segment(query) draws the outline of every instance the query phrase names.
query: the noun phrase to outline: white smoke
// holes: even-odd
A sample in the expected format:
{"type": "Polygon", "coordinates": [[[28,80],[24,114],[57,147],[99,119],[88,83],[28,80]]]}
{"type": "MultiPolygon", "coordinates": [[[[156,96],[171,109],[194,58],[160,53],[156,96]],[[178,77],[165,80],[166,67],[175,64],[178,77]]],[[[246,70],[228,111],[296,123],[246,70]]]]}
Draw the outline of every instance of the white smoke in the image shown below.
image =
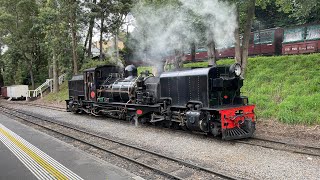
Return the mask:
{"type": "Polygon", "coordinates": [[[234,43],[234,32],[237,25],[235,11],[235,6],[225,2],[217,0],[179,0],[180,6],[170,4],[170,0],[167,5],[158,5],[142,3],[139,3],[133,8],[132,12],[135,19],[135,28],[132,34],[134,45],[138,51],[136,54],[139,60],[144,60],[151,64],[161,66],[161,59],[170,55],[172,55],[174,50],[177,49],[190,52],[190,44],[194,42],[199,46],[205,47],[208,37],[214,39],[217,47],[222,48],[234,43]]]}

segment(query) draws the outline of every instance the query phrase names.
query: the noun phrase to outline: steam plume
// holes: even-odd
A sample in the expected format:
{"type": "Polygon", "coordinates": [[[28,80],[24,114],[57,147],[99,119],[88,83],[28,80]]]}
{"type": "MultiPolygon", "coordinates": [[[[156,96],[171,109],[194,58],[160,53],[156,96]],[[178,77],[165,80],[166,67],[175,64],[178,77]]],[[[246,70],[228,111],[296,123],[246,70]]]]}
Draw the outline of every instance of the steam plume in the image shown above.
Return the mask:
{"type": "Polygon", "coordinates": [[[190,52],[190,44],[195,43],[199,45],[205,46],[208,37],[213,38],[217,47],[222,48],[234,43],[234,31],[237,25],[236,23],[235,8],[233,5],[219,0],[179,0],[179,6],[168,3],[167,5],[162,5],[148,4],[140,2],[132,10],[135,21],[135,29],[132,34],[133,41],[137,51],[136,54],[140,60],[144,60],[148,63],[160,67],[162,66],[161,61],[163,58],[173,54],[173,50],[177,49],[190,52]]]}

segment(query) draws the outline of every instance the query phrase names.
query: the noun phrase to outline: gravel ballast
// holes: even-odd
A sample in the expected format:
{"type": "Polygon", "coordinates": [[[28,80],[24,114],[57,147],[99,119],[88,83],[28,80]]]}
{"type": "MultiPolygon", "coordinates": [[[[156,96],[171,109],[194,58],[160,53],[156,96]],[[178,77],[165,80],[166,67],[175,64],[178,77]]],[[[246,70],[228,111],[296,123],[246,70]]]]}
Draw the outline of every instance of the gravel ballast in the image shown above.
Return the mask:
{"type": "Polygon", "coordinates": [[[200,164],[207,167],[239,177],[249,179],[320,179],[319,166],[320,168],[320,157],[310,156],[253,146],[220,140],[221,139],[208,138],[202,135],[188,133],[161,128],[157,128],[143,125],[135,126],[129,123],[106,118],[98,118],[87,115],[77,115],[70,113],[28,106],[23,106],[9,105],[12,107],[49,117],[54,119],[81,127],[91,131],[100,133],[113,138],[142,147],[146,147],[151,150],[191,162],[200,164]]]}

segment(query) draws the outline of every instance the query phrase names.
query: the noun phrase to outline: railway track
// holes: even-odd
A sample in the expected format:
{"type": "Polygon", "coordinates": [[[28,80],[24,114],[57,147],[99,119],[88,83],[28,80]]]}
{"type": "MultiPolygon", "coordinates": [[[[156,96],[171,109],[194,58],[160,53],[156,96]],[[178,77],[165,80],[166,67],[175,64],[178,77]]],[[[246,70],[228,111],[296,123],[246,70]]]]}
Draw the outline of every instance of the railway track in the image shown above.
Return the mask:
{"type": "Polygon", "coordinates": [[[29,106],[38,107],[47,109],[59,111],[63,112],[67,112],[65,108],[61,108],[59,107],[46,105],[38,104],[31,103],[25,102],[24,103],[15,101],[13,102],[4,102],[4,103],[16,105],[29,106]]]}
{"type": "MultiPolygon", "coordinates": [[[[53,106],[43,105],[39,104],[27,103],[27,105],[31,105],[31,106],[43,108],[48,109],[59,111],[63,112],[67,112],[65,108],[62,108],[53,106]]],[[[22,103],[21,105],[23,105],[22,103]]]]}
{"type": "MultiPolygon", "coordinates": [[[[278,141],[274,140],[255,137],[254,137],[249,139],[239,140],[234,141],[234,142],[244,144],[255,146],[257,146],[270,149],[285,151],[293,153],[308,155],[313,156],[319,156],[320,158],[320,147],[306,146],[307,145],[294,144],[287,142],[278,141]]],[[[66,112],[65,108],[61,108],[50,106],[46,106],[30,103],[17,103],[20,105],[29,105],[42,108],[66,112]]],[[[182,131],[185,132],[187,131],[182,131]]]]}
{"type": "Polygon", "coordinates": [[[78,128],[70,125],[40,117],[12,108],[5,107],[0,105],[1,110],[6,114],[15,117],[32,124],[53,132],[59,134],[95,148],[114,155],[148,169],[149,169],[168,178],[173,179],[239,179],[239,177],[235,177],[212,169],[171,157],[139,147],[135,146],[90,132],[78,128]],[[104,142],[99,144],[95,142],[104,142]]]}
{"type": "Polygon", "coordinates": [[[309,146],[298,144],[294,144],[287,142],[278,141],[267,139],[255,137],[254,137],[250,139],[240,140],[234,141],[238,143],[250,145],[257,146],[270,149],[285,151],[293,153],[301,154],[305,155],[314,156],[320,157],[320,147],[309,146]]]}

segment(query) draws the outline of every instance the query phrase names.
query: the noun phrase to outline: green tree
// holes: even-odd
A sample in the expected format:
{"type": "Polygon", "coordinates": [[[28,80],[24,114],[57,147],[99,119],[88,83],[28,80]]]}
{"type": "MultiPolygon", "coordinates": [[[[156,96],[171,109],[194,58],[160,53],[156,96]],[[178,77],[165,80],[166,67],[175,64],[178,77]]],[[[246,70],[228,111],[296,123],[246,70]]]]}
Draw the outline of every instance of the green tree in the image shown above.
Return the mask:
{"type": "Polygon", "coordinates": [[[264,7],[258,6],[257,8],[256,6],[255,19],[253,26],[254,31],[255,30],[271,28],[278,27],[284,27],[293,25],[297,24],[297,22],[296,18],[292,17],[290,13],[286,13],[280,10],[279,9],[278,4],[277,6],[275,0],[273,0],[268,4],[264,7]]]}
{"type": "Polygon", "coordinates": [[[290,15],[290,17],[294,17],[299,23],[303,23],[315,21],[319,21],[320,17],[320,4],[319,0],[275,0],[276,3],[283,12],[291,14],[290,15]]]}
{"type": "Polygon", "coordinates": [[[90,12],[85,15],[89,18],[88,25],[88,30],[87,35],[85,40],[84,49],[85,52],[83,53],[87,52],[87,57],[90,58],[92,57],[92,51],[91,53],[92,45],[93,33],[93,29],[95,24],[95,20],[98,15],[97,10],[98,8],[96,4],[97,2],[96,0],[92,0],[92,1],[87,2],[85,6],[86,7],[90,8],[90,12]],[[88,45],[88,49],[87,47],[88,45]]]}
{"type": "Polygon", "coordinates": [[[237,8],[237,22],[238,26],[235,30],[235,61],[239,63],[241,65],[242,69],[242,76],[245,77],[246,69],[247,65],[248,53],[249,47],[250,35],[252,28],[253,21],[255,17],[255,14],[256,6],[260,7],[265,10],[266,6],[273,0],[257,0],[239,1],[231,0],[231,2],[235,3],[237,8]],[[240,35],[242,32],[242,39],[240,39],[240,35]]]}
{"type": "MultiPolygon", "coordinates": [[[[2,7],[2,12],[0,18],[0,29],[4,32],[2,38],[4,42],[12,51],[7,52],[18,54],[19,59],[11,59],[11,61],[23,61],[20,63],[26,64],[29,74],[32,88],[34,89],[35,85],[34,72],[34,67],[33,65],[37,58],[39,58],[39,53],[38,49],[39,45],[39,41],[38,41],[41,36],[39,32],[35,27],[35,23],[38,12],[38,6],[35,0],[18,0],[8,1],[2,0],[0,2],[3,6],[2,7]]],[[[16,56],[6,56],[9,57],[18,57],[16,56]]],[[[20,70],[16,72],[21,72],[20,70]]]]}
{"type": "Polygon", "coordinates": [[[77,11],[79,6],[77,0],[67,0],[67,4],[69,8],[69,20],[71,33],[72,41],[72,56],[73,74],[78,74],[78,56],[77,49],[78,45],[77,32],[77,11]]]}
{"type": "Polygon", "coordinates": [[[0,42],[0,87],[4,86],[3,71],[4,64],[2,58],[2,53],[3,45],[1,41],[0,42]]]}
{"type": "Polygon", "coordinates": [[[117,1],[113,1],[111,5],[110,14],[107,20],[107,21],[109,32],[113,34],[114,36],[114,42],[115,52],[114,52],[116,60],[119,61],[120,58],[119,53],[118,43],[120,30],[123,25],[125,22],[126,17],[130,11],[130,10],[132,6],[132,0],[115,0],[117,1]]]}
{"type": "Polygon", "coordinates": [[[104,56],[103,55],[103,35],[106,31],[107,33],[107,28],[105,27],[105,23],[106,17],[108,17],[110,13],[111,7],[111,1],[105,0],[100,0],[102,1],[98,2],[96,8],[98,16],[97,17],[100,21],[100,23],[98,27],[100,30],[99,46],[100,54],[100,58],[98,59],[102,60],[104,56]]]}
{"type": "Polygon", "coordinates": [[[53,81],[53,92],[59,92],[59,62],[61,62],[64,57],[65,51],[68,50],[66,46],[70,41],[68,29],[68,23],[69,21],[67,11],[68,7],[64,1],[48,0],[41,9],[39,18],[41,22],[41,25],[45,34],[45,39],[48,52],[47,53],[51,55],[49,59],[49,68],[52,63],[53,81]]]}
{"type": "Polygon", "coordinates": [[[242,69],[242,76],[245,77],[245,72],[247,64],[248,54],[250,35],[251,31],[252,23],[255,13],[256,0],[249,0],[247,1],[240,1],[236,2],[237,10],[237,22],[238,26],[235,30],[235,61],[239,63],[241,65],[242,69]],[[242,43],[240,37],[241,30],[243,33],[242,43]]]}

